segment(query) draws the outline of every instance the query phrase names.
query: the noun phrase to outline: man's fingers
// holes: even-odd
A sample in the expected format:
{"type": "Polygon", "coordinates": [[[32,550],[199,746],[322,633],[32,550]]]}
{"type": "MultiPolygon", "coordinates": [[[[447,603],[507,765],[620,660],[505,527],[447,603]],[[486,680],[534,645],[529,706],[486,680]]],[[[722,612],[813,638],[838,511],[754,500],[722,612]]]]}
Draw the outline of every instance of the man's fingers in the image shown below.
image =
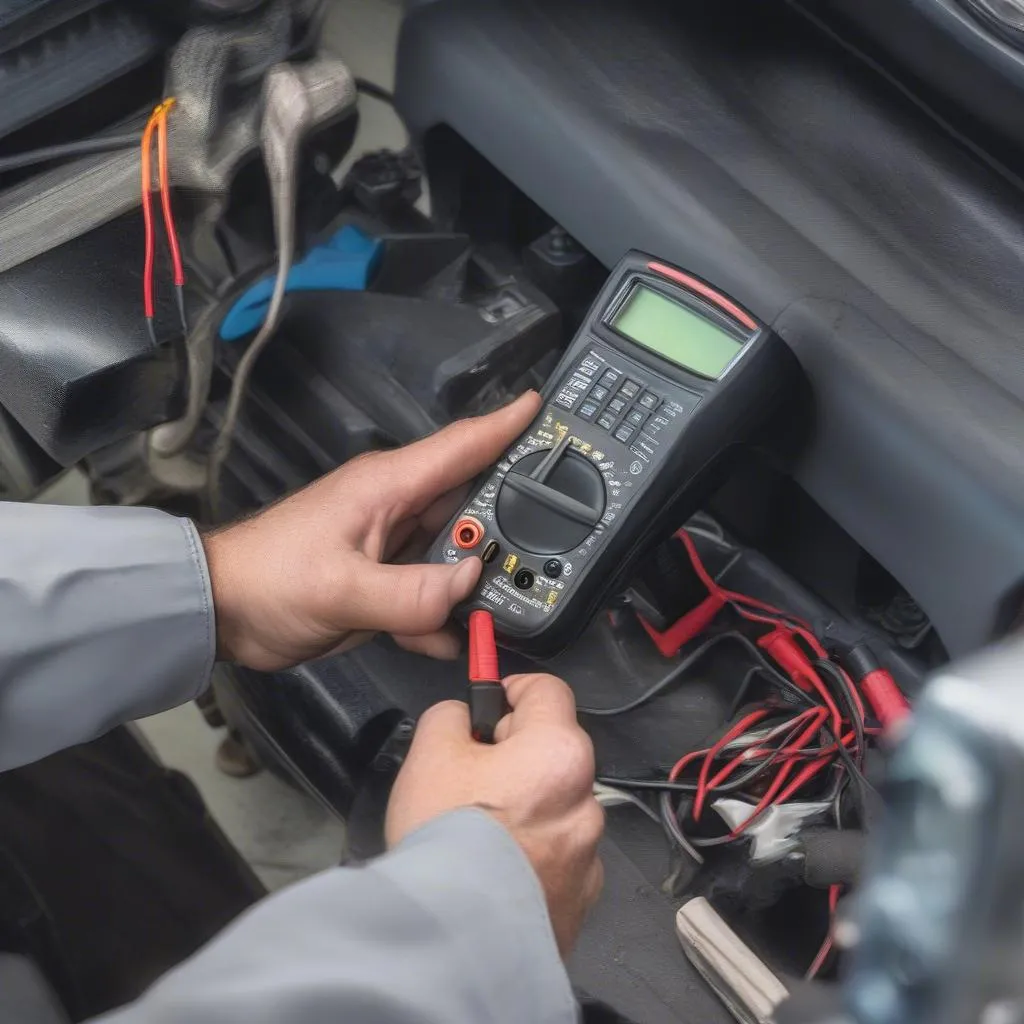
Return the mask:
{"type": "Polygon", "coordinates": [[[575,696],[565,682],[552,675],[542,674],[528,674],[509,677],[505,683],[509,703],[513,710],[508,728],[510,734],[526,726],[538,724],[575,725],[577,721],[575,696]]]}
{"type": "Polygon", "coordinates": [[[510,713],[503,716],[495,727],[494,738],[495,743],[498,744],[505,742],[513,734],[513,715],[510,713]]]}
{"type": "Polygon", "coordinates": [[[483,566],[477,558],[468,558],[455,565],[381,565],[367,560],[359,564],[350,582],[351,613],[349,625],[354,629],[373,628],[406,636],[434,633],[444,626],[455,606],[469,597],[478,581],[483,566]]]}
{"type": "Polygon", "coordinates": [[[363,630],[359,631],[349,630],[343,636],[336,647],[321,657],[331,657],[351,651],[374,638],[376,631],[370,630],[363,630]]]}
{"type": "Polygon", "coordinates": [[[421,716],[417,724],[411,749],[409,759],[413,758],[418,749],[431,748],[435,750],[449,748],[453,749],[475,746],[471,736],[471,726],[468,706],[464,702],[452,700],[433,705],[421,716]]]}
{"type": "Polygon", "coordinates": [[[394,639],[399,646],[412,653],[420,654],[433,659],[445,661],[452,661],[457,659],[462,651],[462,643],[459,637],[450,631],[445,629],[420,636],[413,636],[395,635],[394,639]]]}
{"type": "Polygon", "coordinates": [[[471,480],[498,459],[509,446],[524,432],[538,412],[541,402],[538,393],[530,391],[506,407],[486,416],[459,421],[420,441],[382,457],[387,459],[394,474],[390,481],[395,496],[411,511],[419,513],[444,494],[471,480]]]}
{"type": "Polygon", "coordinates": [[[419,516],[419,525],[421,530],[428,535],[431,542],[455,514],[464,503],[469,495],[469,485],[461,485],[433,501],[419,516]]]}

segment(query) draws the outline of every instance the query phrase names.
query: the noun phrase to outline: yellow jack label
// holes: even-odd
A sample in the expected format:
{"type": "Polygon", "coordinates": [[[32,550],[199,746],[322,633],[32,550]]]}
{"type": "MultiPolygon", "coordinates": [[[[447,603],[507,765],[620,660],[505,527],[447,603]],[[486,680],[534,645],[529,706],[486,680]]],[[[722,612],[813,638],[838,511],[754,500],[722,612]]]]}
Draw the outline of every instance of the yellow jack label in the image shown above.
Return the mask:
{"type": "Polygon", "coordinates": [[[551,606],[555,604],[559,596],[557,591],[551,590],[548,595],[547,600],[547,605],[551,606]]]}
{"type": "Polygon", "coordinates": [[[512,573],[515,569],[519,562],[518,556],[514,554],[509,554],[505,559],[503,567],[505,572],[512,573]]]}

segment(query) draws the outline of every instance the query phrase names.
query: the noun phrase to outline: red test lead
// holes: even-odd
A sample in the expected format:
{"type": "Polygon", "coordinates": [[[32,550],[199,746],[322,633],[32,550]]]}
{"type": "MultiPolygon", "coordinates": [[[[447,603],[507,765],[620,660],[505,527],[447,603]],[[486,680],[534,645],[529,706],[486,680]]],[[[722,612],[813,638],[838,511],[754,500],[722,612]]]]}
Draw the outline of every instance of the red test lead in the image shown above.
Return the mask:
{"type": "Polygon", "coordinates": [[[495,730],[498,723],[509,711],[505,690],[501,680],[492,614],[488,611],[478,610],[469,615],[469,703],[473,738],[482,743],[493,743],[495,730]]]}
{"type": "Polygon", "coordinates": [[[855,681],[881,725],[887,731],[901,724],[911,713],[910,704],[891,675],[881,664],[870,648],[863,644],[851,649],[843,660],[850,675],[855,681]]]}

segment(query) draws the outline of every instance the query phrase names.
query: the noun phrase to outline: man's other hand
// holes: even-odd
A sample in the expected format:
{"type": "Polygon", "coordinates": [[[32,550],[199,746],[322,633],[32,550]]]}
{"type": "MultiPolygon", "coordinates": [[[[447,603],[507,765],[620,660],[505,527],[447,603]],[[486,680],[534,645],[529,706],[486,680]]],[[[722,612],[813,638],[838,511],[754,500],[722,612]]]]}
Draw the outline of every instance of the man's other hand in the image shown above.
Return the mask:
{"type": "Polygon", "coordinates": [[[359,457],[255,517],[204,537],[215,605],[219,657],[262,670],[273,670],[329,653],[371,632],[389,631],[406,647],[438,657],[455,657],[459,644],[442,630],[454,606],[468,597],[477,583],[482,567],[478,558],[465,559],[457,565],[394,564],[423,551],[465,499],[465,485],[494,462],[525,431],[540,407],[540,397],[531,391],[512,404],[488,416],[460,421],[406,448],[359,457]]]}
{"type": "Polygon", "coordinates": [[[543,887],[559,949],[566,956],[576,940],[585,915],[599,894],[604,874],[596,850],[604,825],[603,812],[593,795],[595,767],[592,742],[577,723],[574,696],[565,682],[548,675],[511,676],[505,683],[512,712],[498,724],[495,746],[482,745],[471,738],[468,708],[463,702],[437,704],[421,717],[409,754],[391,794],[385,832],[391,846],[427,822],[457,808],[477,806],[491,814],[508,830],[530,860],[543,887]]]}

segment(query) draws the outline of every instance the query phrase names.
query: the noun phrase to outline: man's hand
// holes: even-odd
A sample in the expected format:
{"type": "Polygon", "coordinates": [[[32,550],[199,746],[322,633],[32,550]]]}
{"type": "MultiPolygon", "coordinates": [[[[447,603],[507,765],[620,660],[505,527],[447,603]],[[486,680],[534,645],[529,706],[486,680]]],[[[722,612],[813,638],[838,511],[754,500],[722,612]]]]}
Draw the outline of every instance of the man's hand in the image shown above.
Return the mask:
{"type": "Polygon", "coordinates": [[[273,670],[329,653],[364,631],[394,633],[403,645],[438,657],[455,657],[458,644],[441,631],[454,606],[470,595],[482,572],[479,558],[466,559],[456,565],[383,564],[431,541],[464,499],[463,486],[494,462],[530,424],[541,403],[532,391],[502,410],[481,418],[462,421],[403,449],[360,457],[257,516],[203,538],[212,581],[220,657],[262,670],[273,670]]]}
{"type": "Polygon", "coordinates": [[[454,809],[476,805],[493,815],[511,834],[532,863],[546,895],[553,928],[561,952],[566,956],[574,944],[586,912],[600,893],[603,875],[596,848],[604,825],[603,812],[593,795],[595,764],[591,741],[577,723],[574,696],[565,683],[549,675],[528,675],[509,678],[505,683],[512,712],[499,723],[493,747],[471,740],[468,709],[462,702],[447,702],[431,708],[421,717],[409,755],[394,786],[387,813],[386,832],[389,845],[394,845],[422,825],[454,809]]]}

